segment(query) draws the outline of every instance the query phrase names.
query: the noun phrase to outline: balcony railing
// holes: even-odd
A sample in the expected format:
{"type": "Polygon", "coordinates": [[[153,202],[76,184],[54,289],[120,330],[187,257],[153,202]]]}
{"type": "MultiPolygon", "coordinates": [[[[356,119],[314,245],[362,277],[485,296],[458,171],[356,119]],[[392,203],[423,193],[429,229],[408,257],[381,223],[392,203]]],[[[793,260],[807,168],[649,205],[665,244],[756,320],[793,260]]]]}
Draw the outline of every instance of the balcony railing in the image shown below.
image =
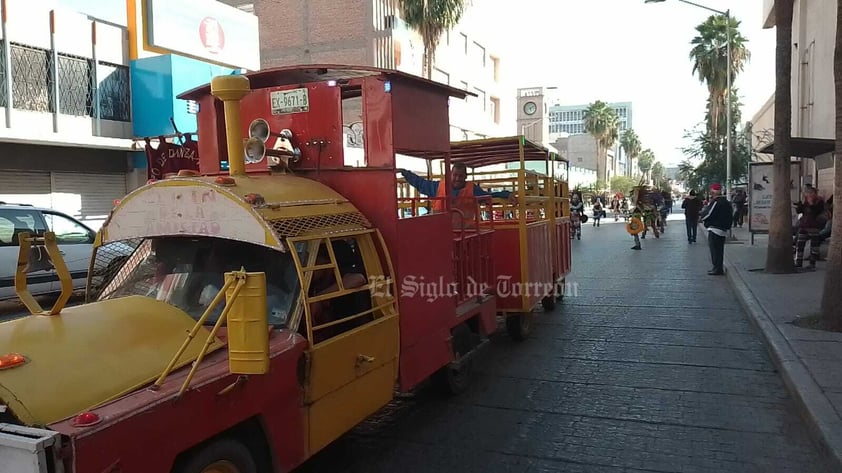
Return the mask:
{"type": "Polygon", "coordinates": [[[14,109],[77,116],[84,116],[128,123],[131,119],[130,100],[130,75],[128,66],[119,65],[97,60],[65,54],[4,40],[0,49],[0,107],[8,107],[10,99],[7,95],[6,81],[11,79],[11,102],[14,109]],[[11,69],[7,71],[6,53],[11,55],[11,69]]]}

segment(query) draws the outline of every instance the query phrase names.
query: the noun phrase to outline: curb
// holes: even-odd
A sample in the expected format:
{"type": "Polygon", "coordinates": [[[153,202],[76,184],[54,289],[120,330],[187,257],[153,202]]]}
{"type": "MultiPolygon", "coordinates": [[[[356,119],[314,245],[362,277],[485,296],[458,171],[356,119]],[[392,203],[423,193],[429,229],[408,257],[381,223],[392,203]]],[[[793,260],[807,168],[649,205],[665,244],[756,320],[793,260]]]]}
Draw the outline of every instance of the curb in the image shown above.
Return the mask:
{"type": "Polygon", "coordinates": [[[833,470],[842,472],[842,419],[797,354],[753,293],[733,263],[725,257],[726,274],[744,310],[748,313],[753,324],[760,331],[774,364],[780,373],[789,392],[793,396],[802,418],[806,423],[810,435],[828,461],[833,470]]]}

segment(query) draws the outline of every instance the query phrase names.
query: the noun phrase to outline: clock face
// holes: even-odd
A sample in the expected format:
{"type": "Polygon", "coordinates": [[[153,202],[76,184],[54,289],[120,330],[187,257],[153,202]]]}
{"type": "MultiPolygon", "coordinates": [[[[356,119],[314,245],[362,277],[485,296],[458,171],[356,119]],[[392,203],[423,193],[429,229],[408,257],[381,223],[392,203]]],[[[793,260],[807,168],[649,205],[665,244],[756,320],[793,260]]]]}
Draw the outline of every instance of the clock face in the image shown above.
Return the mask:
{"type": "Polygon", "coordinates": [[[531,115],[535,114],[537,110],[537,105],[533,102],[527,102],[524,106],[523,110],[527,115],[531,115]]]}

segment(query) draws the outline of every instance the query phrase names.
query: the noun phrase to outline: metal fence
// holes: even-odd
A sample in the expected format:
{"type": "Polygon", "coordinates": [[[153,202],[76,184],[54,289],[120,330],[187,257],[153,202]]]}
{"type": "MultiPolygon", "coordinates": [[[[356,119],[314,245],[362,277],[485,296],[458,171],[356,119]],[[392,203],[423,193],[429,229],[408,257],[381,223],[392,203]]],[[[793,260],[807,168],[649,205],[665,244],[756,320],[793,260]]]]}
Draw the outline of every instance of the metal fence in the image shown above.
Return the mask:
{"type": "Polygon", "coordinates": [[[7,108],[10,100],[7,93],[6,82],[11,77],[11,100],[13,108],[40,112],[59,113],[67,115],[97,117],[107,120],[127,122],[131,121],[130,98],[130,78],[129,67],[61,53],[17,43],[3,41],[0,50],[0,106],[7,108]],[[7,65],[6,57],[7,51],[11,59],[7,65]]]}

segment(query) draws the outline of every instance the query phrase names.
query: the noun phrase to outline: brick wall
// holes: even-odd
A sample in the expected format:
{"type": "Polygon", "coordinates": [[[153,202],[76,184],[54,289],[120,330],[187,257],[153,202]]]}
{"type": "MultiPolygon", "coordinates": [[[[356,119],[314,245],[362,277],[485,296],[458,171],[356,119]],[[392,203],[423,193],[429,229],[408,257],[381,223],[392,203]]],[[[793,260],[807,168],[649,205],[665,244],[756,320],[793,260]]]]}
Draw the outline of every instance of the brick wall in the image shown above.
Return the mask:
{"type": "MultiPolygon", "coordinates": [[[[373,27],[370,18],[371,0],[348,0],[340,2],[333,0],[255,0],[254,13],[259,17],[262,68],[293,64],[310,63],[327,63],[372,64],[373,27]]],[[[237,2],[241,0],[226,0],[227,3],[237,2]]]]}

